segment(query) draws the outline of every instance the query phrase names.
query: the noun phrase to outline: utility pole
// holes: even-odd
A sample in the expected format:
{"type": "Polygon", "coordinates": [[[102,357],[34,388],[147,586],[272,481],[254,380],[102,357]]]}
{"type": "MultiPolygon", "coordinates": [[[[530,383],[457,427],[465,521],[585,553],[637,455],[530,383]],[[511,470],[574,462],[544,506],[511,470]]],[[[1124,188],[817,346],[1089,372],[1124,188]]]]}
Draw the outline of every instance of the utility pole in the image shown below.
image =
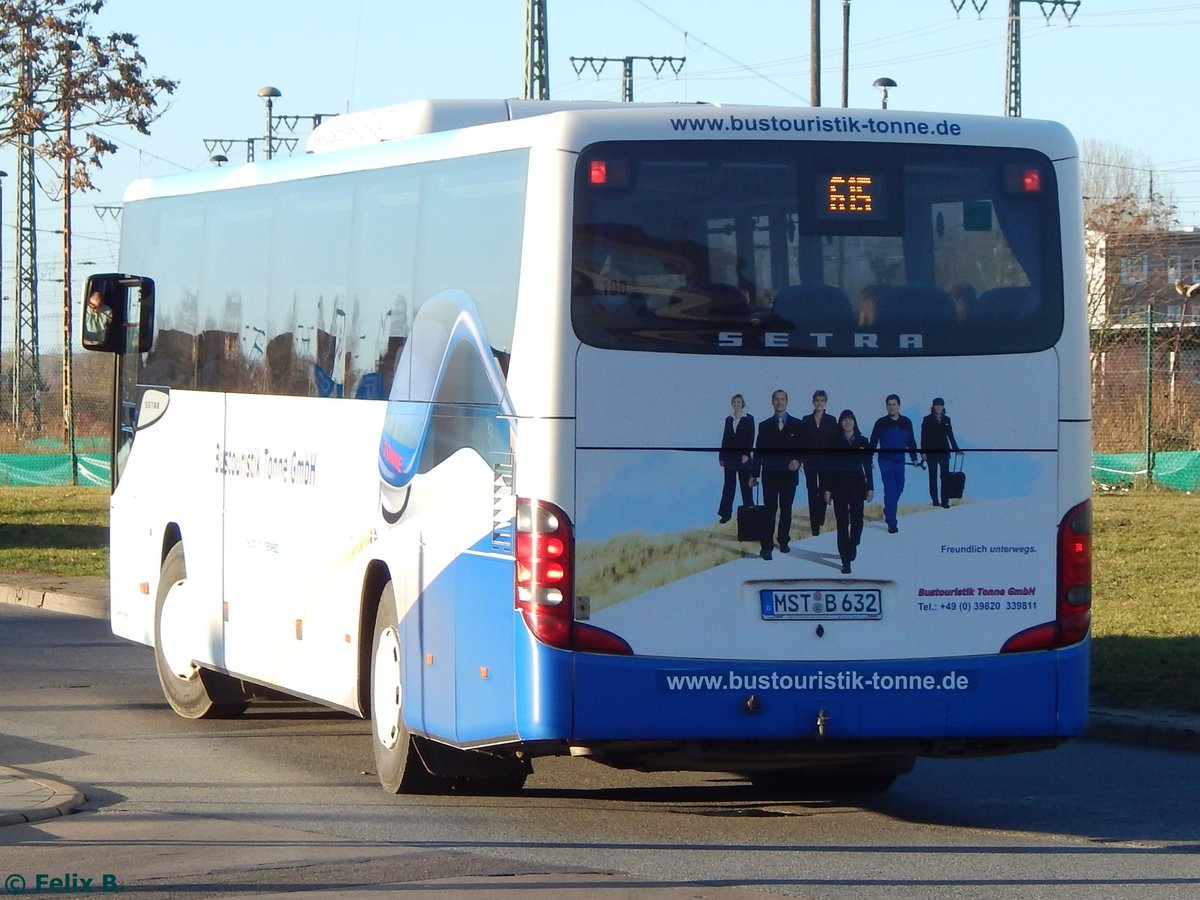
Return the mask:
{"type": "Polygon", "coordinates": [[[1005,116],[1021,117],[1021,100],[1020,3],[1025,2],[1037,2],[1048,23],[1056,9],[1062,9],[1069,24],[1079,5],[1081,0],[1009,0],[1006,75],[1006,91],[1005,116]]]}
{"type": "MultiPolygon", "coordinates": [[[[1081,0],[1008,0],[1005,105],[1005,115],[1011,117],[1021,117],[1021,52],[1020,3],[1025,2],[1036,2],[1048,23],[1057,9],[1061,10],[1069,24],[1078,9],[1081,0]]],[[[978,14],[982,14],[988,0],[971,0],[972,5],[978,14]]],[[[956,12],[961,12],[967,0],[950,0],[956,12]]]]}
{"type": "Polygon", "coordinates": [[[550,96],[549,89],[549,68],[547,14],[547,0],[526,0],[526,30],[524,99],[548,100],[550,96]]]}
{"type": "Polygon", "coordinates": [[[819,0],[811,0],[810,11],[810,68],[811,90],[811,107],[817,107],[821,105],[820,41],[820,21],[819,0]]]}
{"type": "Polygon", "coordinates": [[[850,19],[850,6],[851,0],[843,0],[843,28],[842,51],[842,77],[841,106],[844,108],[848,107],[848,76],[849,68],[848,64],[850,19]]]}
{"type": "Polygon", "coordinates": [[[64,76],[62,93],[63,101],[63,134],[66,151],[63,162],[63,327],[61,399],[62,403],[63,438],[70,461],[70,484],[75,487],[78,483],[78,470],[75,446],[73,378],[72,326],[72,254],[71,250],[72,232],[72,166],[74,151],[71,141],[72,116],[70,104],[64,99],[71,94],[71,66],[72,50],[78,51],[77,45],[71,44],[63,48],[64,76]]]}
{"type": "MultiPolygon", "coordinates": [[[[23,131],[19,138],[18,149],[17,251],[16,255],[14,335],[12,380],[12,413],[14,429],[19,436],[41,432],[41,394],[44,387],[40,370],[38,327],[38,291],[35,199],[34,136],[23,131]]],[[[22,53],[18,76],[18,89],[22,95],[21,108],[32,108],[32,75],[27,53],[22,53]]],[[[19,40],[25,45],[32,40],[30,26],[24,26],[19,40]]]]}
{"type": "Polygon", "coordinates": [[[589,65],[598,78],[608,62],[618,63],[622,64],[622,98],[624,102],[633,102],[633,62],[638,61],[648,61],[657,76],[669,65],[674,74],[678,76],[687,58],[678,57],[628,56],[620,58],[598,57],[577,57],[571,56],[570,60],[577,74],[581,74],[584,67],[589,65]]]}

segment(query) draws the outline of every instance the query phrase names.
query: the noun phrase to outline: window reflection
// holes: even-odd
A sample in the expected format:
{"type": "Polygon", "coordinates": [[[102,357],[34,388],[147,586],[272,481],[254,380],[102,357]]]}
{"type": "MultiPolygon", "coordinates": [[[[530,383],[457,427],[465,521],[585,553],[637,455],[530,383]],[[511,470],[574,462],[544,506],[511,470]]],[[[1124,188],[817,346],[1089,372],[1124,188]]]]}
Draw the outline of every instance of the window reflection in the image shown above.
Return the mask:
{"type": "Polygon", "coordinates": [[[154,347],[145,357],[139,379],[142,383],[207,390],[371,399],[386,399],[416,309],[422,300],[446,289],[464,290],[473,297],[497,355],[505,364],[511,348],[523,230],[527,152],[515,151],[483,157],[324,177],[291,183],[148,200],[130,204],[125,213],[121,266],[156,278],[159,302],[154,347]]]}

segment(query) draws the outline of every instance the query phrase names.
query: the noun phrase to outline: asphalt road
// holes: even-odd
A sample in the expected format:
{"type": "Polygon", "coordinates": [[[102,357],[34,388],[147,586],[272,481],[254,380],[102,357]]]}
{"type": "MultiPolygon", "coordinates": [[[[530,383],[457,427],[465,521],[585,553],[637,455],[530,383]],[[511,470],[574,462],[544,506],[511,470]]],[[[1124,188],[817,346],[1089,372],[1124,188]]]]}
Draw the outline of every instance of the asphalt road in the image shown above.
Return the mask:
{"type": "Polygon", "coordinates": [[[305,704],[262,704],[236,721],[193,722],[174,717],[159,696],[151,652],[112,637],[105,621],[0,606],[0,763],[35,770],[80,787],[88,798],[82,813],[48,822],[0,829],[0,875],[75,874],[99,883],[104,874],[138,897],[255,896],[316,887],[350,897],[359,885],[436,886],[442,896],[492,897],[492,892],[600,896],[743,897],[763,893],[825,898],[1051,897],[1192,898],[1200,891],[1200,755],[1080,740],[1050,752],[997,759],[923,761],[883,796],[765,797],[730,776],[623,773],[578,760],[544,760],[518,798],[390,797],[376,787],[365,722],[305,704]]]}

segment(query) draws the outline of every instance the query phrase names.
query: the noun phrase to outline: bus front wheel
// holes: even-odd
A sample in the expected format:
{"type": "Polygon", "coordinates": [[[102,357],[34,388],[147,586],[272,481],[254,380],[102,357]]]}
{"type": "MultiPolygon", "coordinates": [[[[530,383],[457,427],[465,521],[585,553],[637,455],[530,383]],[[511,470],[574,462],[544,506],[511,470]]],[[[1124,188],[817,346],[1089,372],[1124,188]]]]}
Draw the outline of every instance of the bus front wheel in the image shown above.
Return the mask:
{"type": "Polygon", "coordinates": [[[404,688],[403,668],[404,658],[393,585],[389,583],[384,589],[376,615],[371,662],[371,712],[374,753],[379,781],[384,789],[391,793],[429,793],[440,787],[440,779],[427,772],[415,745],[419,738],[410,733],[403,720],[404,688]]]}
{"type": "Polygon", "coordinates": [[[161,569],[155,609],[155,657],[157,673],[165,698],[176,713],[186,718],[226,718],[240,715],[248,707],[247,698],[240,681],[227,675],[197,666],[184,649],[189,641],[185,624],[189,619],[184,610],[178,608],[183,602],[181,589],[187,578],[182,542],[175,544],[166,555],[161,569]]]}

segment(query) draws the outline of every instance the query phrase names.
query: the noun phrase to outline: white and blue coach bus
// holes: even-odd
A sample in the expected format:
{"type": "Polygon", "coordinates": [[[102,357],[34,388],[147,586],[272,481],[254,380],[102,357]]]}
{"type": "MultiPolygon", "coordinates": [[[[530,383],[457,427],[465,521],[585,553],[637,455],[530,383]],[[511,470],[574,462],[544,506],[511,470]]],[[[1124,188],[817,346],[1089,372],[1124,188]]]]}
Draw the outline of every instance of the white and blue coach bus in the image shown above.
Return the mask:
{"type": "Polygon", "coordinates": [[[1055,123],[912,112],[512,101],[423,101],[323,124],[305,156],[137,182],[125,194],[119,275],[92,277],[85,345],[117,359],[110,577],[113,632],[153,648],[167,701],[184,717],[236,715],[258,696],[282,692],[370,718],[380,781],[390,791],[518,789],[538,757],[570,754],[625,768],[735,772],[758,784],[886,788],[920,756],[968,756],[1048,748],[1084,730],[1088,696],[1090,597],[1090,426],[1078,160],[1073,138],[1055,123]],[[723,491],[729,466],[731,488],[763,482],[738,504],[768,506],[770,530],[739,529],[723,491]],[[723,437],[734,394],[757,424],[731,449],[723,437]],[[820,400],[840,430],[807,428],[820,400]]]}

